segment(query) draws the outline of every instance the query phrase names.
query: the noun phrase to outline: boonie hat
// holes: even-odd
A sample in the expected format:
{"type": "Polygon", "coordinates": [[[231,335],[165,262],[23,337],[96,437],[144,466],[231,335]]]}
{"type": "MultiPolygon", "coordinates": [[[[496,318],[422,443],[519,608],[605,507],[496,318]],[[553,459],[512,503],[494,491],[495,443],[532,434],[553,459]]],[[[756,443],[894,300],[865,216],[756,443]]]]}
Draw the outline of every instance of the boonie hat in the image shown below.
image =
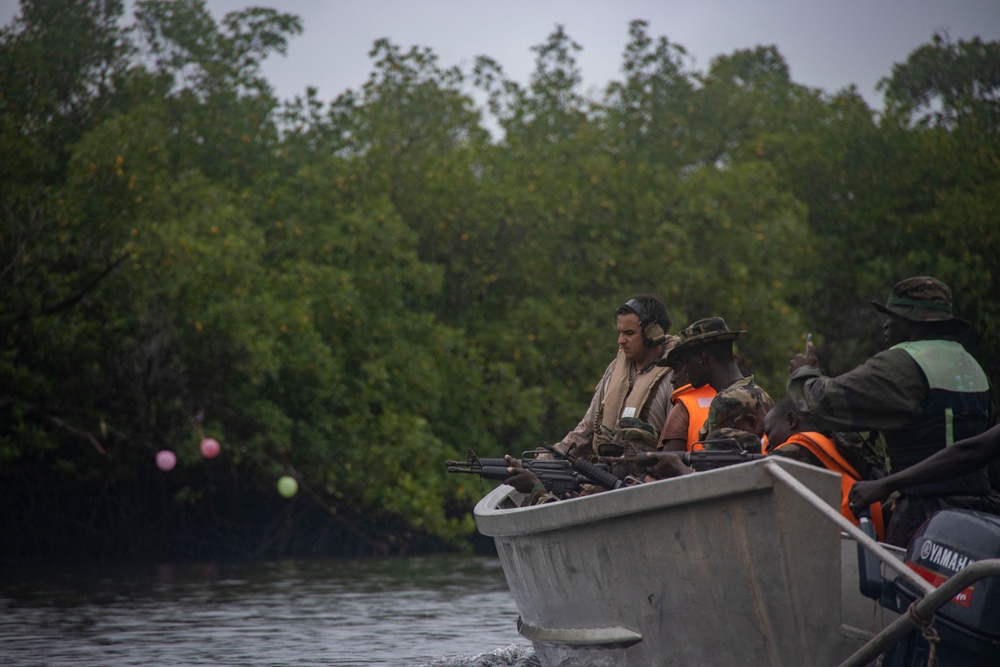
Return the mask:
{"type": "Polygon", "coordinates": [[[969,327],[968,321],[954,316],[952,312],[952,292],[949,286],[936,278],[925,276],[918,276],[905,279],[897,283],[892,289],[885,305],[872,301],[872,305],[879,311],[886,314],[892,314],[911,321],[924,322],[949,323],[955,331],[962,331],[969,327]]]}
{"type": "Polygon", "coordinates": [[[757,413],[761,410],[765,411],[773,407],[773,401],[762,388],[754,383],[750,386],[742,386],[735,388],[730,388],[719,393],[713,400],[711,405],[714,421],[716,428],[731,427],[743,416],[757,413]]]}
{"type": "Polygon", "coordinates": [[[650,424],[637,418],[629,417],[620,419],[618,429],[613,434],[610,442],[598,444],[598,454],[604,456],[621,456],[627,448],[637,451],[645,451],[655,448],[658,435],[650,424]]]}
{"type": "Polygon", "coordinates": [[[631,443],[636,445],[651,446],[655,446],[658,435],[650,424],[637,418],[622,418],[619,423],[619,427],[614,437],[614,440],[631,443]]]}
{"type": "Polygon", "coordinates": [[[696,321],[679,332],[679,341],[669,352],[666,356],[657,363],[658,366],[668,366],[673,365],[699,346],[715,342],[741,340],[746,334],[746,330],[730,330],[722,317],[710,317],[696,321]]]}

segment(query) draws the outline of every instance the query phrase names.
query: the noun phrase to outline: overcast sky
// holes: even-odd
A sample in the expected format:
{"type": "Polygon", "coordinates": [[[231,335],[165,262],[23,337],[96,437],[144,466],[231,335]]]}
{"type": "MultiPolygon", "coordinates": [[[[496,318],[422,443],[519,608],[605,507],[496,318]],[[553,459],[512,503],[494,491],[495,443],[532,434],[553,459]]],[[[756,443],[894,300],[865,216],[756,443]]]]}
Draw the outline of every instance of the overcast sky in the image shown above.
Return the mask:
{"type": "MultiPolygon", "coordinates": [[[[929,42],[935,31],[947,31],[954,40],[979,36],[986,40],[1000,40],[1000,0],[420,0],[208,0],[207,5],[217,20],[230,11],[256,5],[270,6],[302,17],[305,32],[292,40],[286,57],[273,56],[265,62],[264,73],[283,99],[301,94],[309,84],[318,88],[321,99],[332,99],[348,88],[359,88],[373,69],[367,54],[376,38],[386,37],[405,50],[412,46],[431,47],[443,67],[458,65],[469,71],[477,54],[495,58],[509,77],[526,84],[535,64],[531,47],[543,43],[558,23],[564,25],[569,36],[584,48],[577,58],[583,74],[585,89],[599,91],[612,79],[621,79],[619,69],[631,19],[647,20],[650,36],[663,36],[687,49],[697,70],[704,71],[715,56],[758,45],[775,44],[791,68],[793,81],[833,92],[854,83],[872,106],[881,107],[881,96],[875,92],[875,83],[918,46],[929,42]]],[[[16,0],[0,0],[0,19],[6,25],[19,9],[16,0]]]]}

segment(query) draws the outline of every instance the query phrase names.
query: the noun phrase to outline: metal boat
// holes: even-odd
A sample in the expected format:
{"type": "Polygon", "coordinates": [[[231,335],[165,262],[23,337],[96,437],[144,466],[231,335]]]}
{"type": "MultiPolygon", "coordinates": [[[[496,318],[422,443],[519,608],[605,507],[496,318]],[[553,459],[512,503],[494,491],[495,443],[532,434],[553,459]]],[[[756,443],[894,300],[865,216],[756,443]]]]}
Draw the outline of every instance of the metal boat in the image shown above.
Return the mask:
{"type": "MultiPolygon", "coordinates": [[[[521,507],[523,495],[503,484],[481,500],[474,510],[479,531],[493,539],[520,616],[517,620],[518,632],[532,642],[543,667],[590,665],[600,666],[837,665],[852,656],[898,617],[858,592],[856,535],[865,536],[840,515],[840,478],[825,470],[777,457],[532,507],[521,507]]],[[[880,549],[885,561],[899,572],[901,550],[880,549]]]]}

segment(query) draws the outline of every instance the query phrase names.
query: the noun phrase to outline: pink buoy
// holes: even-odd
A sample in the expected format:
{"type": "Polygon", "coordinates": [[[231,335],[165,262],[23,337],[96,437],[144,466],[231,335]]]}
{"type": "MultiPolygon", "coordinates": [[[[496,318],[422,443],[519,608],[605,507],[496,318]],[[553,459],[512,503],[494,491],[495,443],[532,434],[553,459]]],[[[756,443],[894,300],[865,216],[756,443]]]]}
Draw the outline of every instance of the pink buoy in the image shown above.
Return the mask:
{"type": "Polygon", "coordinates": [[[220,452],[221,447],[217,440],[210,438],[204,438],[200,444],[200,450],[203,456],[208,459],[216,457],[220,452]]]}
{"type": "Polygon", "coordinates": [[[156,454],[156,463],[159,469],[165,472],[172,470],[176,464],[176,457],[174,453],[168,450],[162,450],[156,454]]]}

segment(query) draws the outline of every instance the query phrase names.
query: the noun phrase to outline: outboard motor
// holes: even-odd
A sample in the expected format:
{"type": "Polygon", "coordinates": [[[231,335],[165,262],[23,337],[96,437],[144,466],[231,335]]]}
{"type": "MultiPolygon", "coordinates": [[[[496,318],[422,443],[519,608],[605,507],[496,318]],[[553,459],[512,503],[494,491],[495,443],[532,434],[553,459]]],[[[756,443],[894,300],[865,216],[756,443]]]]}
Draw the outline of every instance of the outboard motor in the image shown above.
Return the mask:
{"type": "MultiPolygon", "coordinates": [[[[905,564],[936,587],[963,568],[980,560],[1000,557],[1000,517],[971,510],[949,509],[935,513],[927,520],[911,541],[906,553],[905,564]]],[[[988,577],[975,582],[940,608],[933,618],[932,627],[939,639],[934,649],[940,667],[997,667],[1000,663],[1000,577],[988,577]]],[[[882,667],[914,667],[928,665],[930,646],[921,629],[917,627],[885,653],[882,667]]],[[[884,587],[879,601],[883,606],[905,614],[908,607],[922,595],[901,577],[884,587]]]]}

